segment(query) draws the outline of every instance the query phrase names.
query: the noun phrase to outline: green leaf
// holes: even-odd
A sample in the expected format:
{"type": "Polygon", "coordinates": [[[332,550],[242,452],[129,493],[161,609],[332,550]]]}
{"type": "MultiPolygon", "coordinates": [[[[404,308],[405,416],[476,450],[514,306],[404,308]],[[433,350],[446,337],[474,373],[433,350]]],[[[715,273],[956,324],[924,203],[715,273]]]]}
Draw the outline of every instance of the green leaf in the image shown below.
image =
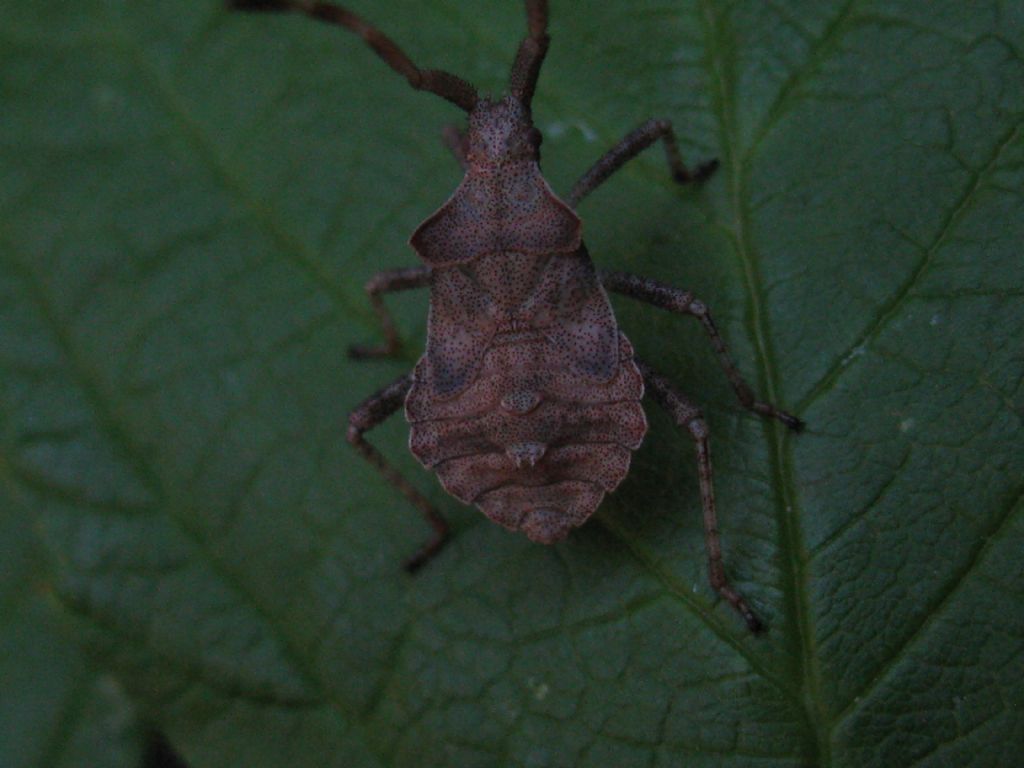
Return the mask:
{"type": "Polygon", "coordinates": [[[29,768],[36,765],[51,768],[135,768],[141,757],[140,740],[132,708],[114,677],[90,662],[71,639],[47,586],[44,561],[27,511],[15,503],[15,494],[9,492],[2,455],[0,455],[0,764],[6,768],[29,768]]]}
{"type": "MultiPolygon", "coordinates": [[[[1024,12],[1010,1],[553,2],[551,50],[534,104],[550,182],[561,191],[623,134],[651,115],[672,118],[689,162],[719,156],[722,169],[701,188],[673,186],[656,148],[630,164],[580,207],[594,260],[691,288],[707,302],[754,388],[809,422],[799,438],[742,411],[698,327],[688,320],[617,300],[621,325],[638,348],[704,406],[712,430],[722,541],[730,574],[771,627],[754,637],[707,585],[693,448],[658,410],[629,478],[589,524],[556,547],[535,546],[448,498],[408,454],[400,418],[371,433],[374,441],[454,522],[454,544],[413,579],[398,566],[429,534],[418,514],[345,444],[346,412],[412,366],[425,334],[425,296],[389,298],[408,346],[403,361],[356,364],[345,359],[346,345],[380,338],[361,285],[379,268],[415,264],[407,236],[454,189],[460,173],[438,142],[439,127],[459,116],[441,100],[413,92],[351,35],[291,16],[226,14],[216,3],[0,2],[0,463],[56,556],[59,595],[130,691],[194,766],[723,766],[984,766],[1012,764],[1024,746],[1024,611],[1022,607],[1024,354],[1024,12]]],[[[519,2],[352,2],[426,66],[443,66],[499,92],[524,24],[519,2]]]]}

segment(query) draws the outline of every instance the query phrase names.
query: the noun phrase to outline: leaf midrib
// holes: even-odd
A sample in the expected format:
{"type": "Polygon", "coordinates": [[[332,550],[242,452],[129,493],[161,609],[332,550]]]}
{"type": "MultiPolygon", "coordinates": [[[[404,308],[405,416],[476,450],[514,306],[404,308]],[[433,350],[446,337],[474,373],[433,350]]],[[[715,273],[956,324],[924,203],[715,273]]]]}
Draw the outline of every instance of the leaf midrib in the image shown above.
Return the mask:
{"type": "MultiPolygon", "coordinates": [[[[809,690],[806,685],[807,674],[802,672],[799,689],[787,683],[785,675],[771,670],[756,654],[742,644],[714,619],[714,614],[701,610],[685,589],[673,584],[671,579],[636,546],[627,533],[602,517],[598,521],[626,546],[637,561],[676,599],[711,631],[740,655],[763,680],[773,686],[805,712],[816,751],[814,764],[826,768],[831,764],[829,734],[831,729],[826,726],[816,648],[812,631],[804,619],[810,615],[807,599],[806,576],[802,558],[789,556],[791,593],[791,621],[800,639],[800,656],[804,669],[811,668],[814,682],[809,690]],[[792,608],[795,602],[801,603],[800,609],[792,608]]],[[[749,173],[747,157],[739,152],[738,141],[722,108],[717,113],[721,143],[726,153],[725,167],[734,170],[729,184],[733,191],[733,206],[737,214],[737,228],[721,225],[732,240],[744,273],[744,288],[750,309],[749,332],[758,350],[765,390],[770,401],[777,402],[777,366],[764,313],[759,288],[762,283],[754,264],[753,247],[749,240],[748,195],[746,189],[749,173]]],[[[767,432],[783,533],[781,552],[803,551],[803,538],[795,495],[795,476],[792,466],[790,443],[773,422],[767,426],[767,432]]],[[[823,36],[822,44],[831,42],[857,0],[850,0],[823,36]]],[[[816,45],[806,66],[792,78],[793,87],[811,68],[810,63],[819,53],[816,45]]],[[[473,32],[481,39],[494,39],[492,34],[476,25],[473,32]]],[[[705,60],[710,80],[716,81],[717,75],[709,56],[705,60]]],[[[707,50],[716,50],[710,30],[706,30],[707,50]]],[[[675,187],[666,174],[658,178],[663,187],[675,187]]],[[[706,0],[699,0],[706,18],[712,14],[706,0]]],[[[544,97],[550,102],[552,89],[547,87],[544,97]]],[[[729,94],[729,88],[723,88],[718,96],[729,94]]],[[[735,111],[730,97],[728,111],[735,111]]],[[[770,116],[774,121],[779,115],[773,112],[770,116]]],[[[769,129],[767,120],[761,134],[769,129]]]]}
{"type": "MultiPolygon", "coordinates": [[[[730,173],[727,179],[734,218],[733,245],[742,268],[743,288],[747,296],[749,333],[758,353],[761,388],[769,402],[778,403],[778,367],[761,289],[763,283],[751,234],[749,189],[750,167],[740,145],[736,127],[736,116],[734,62],[723,56],[723,51],[735,52],[738,44],[725,19],[718,18],[710,0],[699,0],[708,53],[705,60],[712,85],[712,100],[725,159],[724,166],[730,173]],[[721,42],[726,36],[733,37],[725,45],[721,42]]],[[[832,764],[830,734],[822,691],[820,666],[808,595],[804,537],[793,466],[792,439],[783,435],[779,423],[765,423],[776,496],[777,517],[780,531],[779,550],[786,575],[784,587],[787,597],[788,637],[796,647],[797,677],[808,736],[806,758],[810,764],[824,768],[832,764]]]]}

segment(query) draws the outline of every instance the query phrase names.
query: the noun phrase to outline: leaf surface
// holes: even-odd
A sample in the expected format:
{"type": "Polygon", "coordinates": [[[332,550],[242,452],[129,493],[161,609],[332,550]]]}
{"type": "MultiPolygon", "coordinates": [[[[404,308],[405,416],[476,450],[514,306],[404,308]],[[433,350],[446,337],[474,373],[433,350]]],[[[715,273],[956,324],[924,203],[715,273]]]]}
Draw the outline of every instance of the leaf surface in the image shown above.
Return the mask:
{"type": "MultiPolygon", "coordinates": [[[[225,14],[215,3],[5,3],[0,58],[0,466],[52,548],[62,600],[192,766],[654,765],[983,766],[1012,763],[1022,744],[1024,416],[1024,18],[1018,4],[999,0],[755,2],[553,3],[552,49],[534,103],[549,181],[562,193],[609,146],[650,115],[672,118],[689,162],[718,156],[722,169],[700,189],[672,185],[656,148],[632,163],[580,206],[594,260],[690,288],[706,301],[754,388],[810,424],[798,438],[741,410],[693,321],[616,300],[621,324],[639,351],[704,406],[711,428],[726,566],[771,628],[755,638],[707,586],[693,448],[659,411],[629,478],[589,525],[555,547],[535,546],[449,499],[408,455],[400,418],[372,432],[373,441],[446,512],[457,532],[452,546],[412,580],[398,566],[428,534],[414,510],[345,444],[346,414],[358,401],[411,368],[425,335],[425,296],[389,299],[407,344],[402,361],[352,364],[345,347],[378,338],[362,285],[378,269],[415,263],[406,238],[456,187],[459,170],[438,143],[439,127],[459,117],[443,102],[411,91],[352,37],[300,18],[225,14]]],[[[426,66],[444,66],[497,93],[524,27],[519,3],[353,3],[426,66]]]]}
{"type": "Polygon", "coordinates": [[[30,768],[36,765],[69,768],[87,765],[96,768],[136,768],[141,757],[140,738],[133,708],[113,676],[95,664],[77,647],[51,594],[45,561],[32,526],[32,517],[19,502],[0,464],[0,764],[7,768],[30,768]]]}

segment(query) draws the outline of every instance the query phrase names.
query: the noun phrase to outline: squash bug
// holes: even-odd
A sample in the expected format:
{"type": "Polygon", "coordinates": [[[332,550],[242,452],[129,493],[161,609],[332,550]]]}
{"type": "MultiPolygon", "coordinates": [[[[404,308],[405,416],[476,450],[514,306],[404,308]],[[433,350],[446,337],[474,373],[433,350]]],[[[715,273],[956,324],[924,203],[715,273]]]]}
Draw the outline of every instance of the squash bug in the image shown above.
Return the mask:
{"type": "Polygon", "coordinates": [[[437,474],[445,490],[466,504],[475,504],[489,519],[547,545],[560,540],[594,513],[605,494],[614,490],[627,474],[631,457],[648,429],[641,401],[646,390],[695,441],[711,585],[739,612],[753,632],[763,624],[725,576],[717,527],[708,427],[699,409],[663,376],[635,357],[631,344],[618,327],[605,291],[620,293],[668,311],[692,316],[700,322],[742,406],[799,431],[801,420],[756,398],[735,366],[705,304],[689,291],[626,273],[596,271],[581,237],[581,222],[574,211],[583,198],[636,155],[660,140],[675,182],[701,182],[717,168],[715,160],[690,171],[683,163],[670,121],[649,119],[608,150],[579,180],[563,200],[552,191],[539,169],[541,134],[532,122],[531,101],[549,44],[547,0],[525,0],[528,34],[521,42],[511,70],[507,94],[497,99],[483,97],[466,81],[446,71],[420,69],[388,36],[341,5],[308,0],[232,0],[231,7],[248,11],[296,12],[353,31],[414,88],[438,95],[468,113],[467,129],[446,128],[442,136],[466,175],[449,200],[418,227],[409,240],[423,264],[379,273],[365,287],[384,333],[383,345],[350,349],[352,358],[373,358],[396,354],[400,339],[381,297],[384,293],[430,287],[427,348],[415,368],[365,400],[350,413],[347,437],[351,444],[423,514],[434,534],[405,565],[412,572],[438,553],[450,535],[444,517],[366,439],[364,434],[403,407],[411,427],[409,445],[417,460],[437,474]]]}

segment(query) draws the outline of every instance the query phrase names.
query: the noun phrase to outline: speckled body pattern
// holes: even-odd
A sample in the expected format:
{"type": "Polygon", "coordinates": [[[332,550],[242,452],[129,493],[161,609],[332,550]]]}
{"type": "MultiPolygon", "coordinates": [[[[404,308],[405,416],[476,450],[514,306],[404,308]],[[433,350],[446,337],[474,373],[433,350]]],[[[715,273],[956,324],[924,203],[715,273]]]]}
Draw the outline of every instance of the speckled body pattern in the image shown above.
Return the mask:
{"type": "Polygon", "coordinates": [[[663,144],[672,178],[680,183],[704,180],[717,168],[717,160],[687,170],[669,120],[649,119],[612,147],[579,179],[563,202],[549,187],[539,169],[541,135],[533,125],[530,104],[548,45],[548,0],[525,0],[528,34],[520,44],[504,99],[481,98],[470,84],[447,71],[419,69],[390,38],[345,7],[316,0],[228,0],[240,10],[297,12],[345,28],[358,35],[415,89],[435,93],[468,113],[468,130],[449,127],[443,136],[466,175],[450,199],[417,228],[410,241],[424,265],[379,272],[365,287],[386,339],[382,346],[352,346],[350,356],[360,359],[392,356],[401,348],[396,328],[380,294],[430,286],[431,297],[426,350],[411,374],[402,375],[355,407],[349,415],[348,442],[420,511],[435,533],[405,564],[409,572],[421,567],[439,552],[451,534],[443,515],[364,436],[403,406],[410,425],[410,449],[423,465],[435,472],[446,490],[461,501],[476,505],[492,520],[546,545],[559,540],[594,514],[603,497],[621,483],[648,427],[641,402],[646,390],[690,436],[695,445],[711,585],[741,614],[753,632],[764,626],[726,577],[719,543],[707,425],[700,412],[670,381],[634,356],[632,345],[618,329],[605,288],[699,320],[741,404],[798,431],[801,420],[757,398],[734,364],[705,304],[690,292],[625,273],[597,273],[582,242],[576,205],[624,164],[657,141],[663,144]]]}
{"type": "Polygon", "coordinates": [[[645,389],[629,343],[618,330],[614,314],[581,239],[579,219],[543,180],[531,145],[510,157],[497,151],[527,132],[526,117],[513,99],[478,105],[471,119],[469,161],[465,179],[447,203],[418,229],[410,242],[431,269],[431,297],[426,352],[417,365],[405,408],[411,426],[410,449],[424,465],[436,472],[446,490],[461,501],[478,506],[491,520],[545,544],[557,541],[592,515],[606,492],[613,490],[628,473],[631,451],[639,447],[647,428],[640,401],[645,389]]]}

